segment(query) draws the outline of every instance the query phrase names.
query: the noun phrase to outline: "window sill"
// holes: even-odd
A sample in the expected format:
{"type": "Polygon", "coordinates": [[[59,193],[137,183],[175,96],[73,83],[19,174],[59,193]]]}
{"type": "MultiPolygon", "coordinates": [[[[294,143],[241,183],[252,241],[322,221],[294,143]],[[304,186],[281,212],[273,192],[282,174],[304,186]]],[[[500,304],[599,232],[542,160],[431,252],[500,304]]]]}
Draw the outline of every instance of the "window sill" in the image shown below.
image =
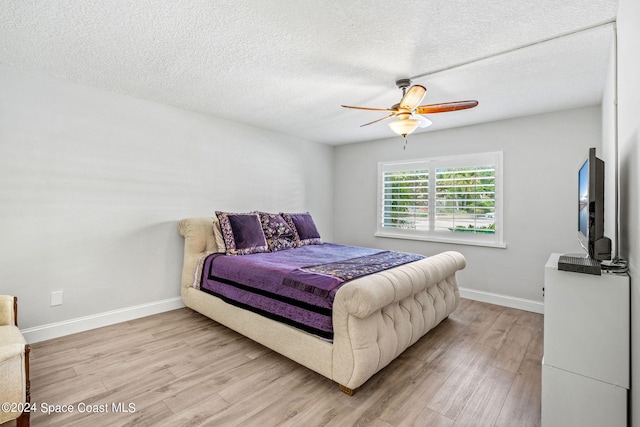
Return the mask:
{"type": "Polygon", "coordinates": [[[373,234],[376,237],[402,239],[409,240],[430,241],[428,242],[444,243],[464,245],[488,247],[506,249],[507,244],[503,242],[486,241],[455,238],[451,238],[429,235],[413,235],[385,232],[377,232],[373,234]]]}

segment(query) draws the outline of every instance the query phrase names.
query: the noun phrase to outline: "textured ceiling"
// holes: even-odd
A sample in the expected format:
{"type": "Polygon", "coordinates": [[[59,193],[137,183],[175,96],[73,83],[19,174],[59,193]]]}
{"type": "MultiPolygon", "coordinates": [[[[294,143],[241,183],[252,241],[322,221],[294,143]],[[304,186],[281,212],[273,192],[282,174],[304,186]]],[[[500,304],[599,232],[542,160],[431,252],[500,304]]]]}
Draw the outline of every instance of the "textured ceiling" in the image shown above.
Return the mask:
{"type": "Polygon", "coordinates": [[[291,0],[192,0],[122,0],[100,1],[55,0],[1,0],[0,5],[0,63],[21,69],[39,71],[59,78],[241,122],[318,142],[340,144],[395,136],[384,122],[362,128],[358,125],[383,117],[383,113],[341,109],[340,104],[388,108],[402,98],[394,80],[409,77],[428,88],[423,104],[475,99],[481,103],[476,109],[431,115],[434,125],[422,132],[600,103],[612,44],[617,0],[408,0],[401,2],[385,0],[337,0],[315,1],[291,0]]]}

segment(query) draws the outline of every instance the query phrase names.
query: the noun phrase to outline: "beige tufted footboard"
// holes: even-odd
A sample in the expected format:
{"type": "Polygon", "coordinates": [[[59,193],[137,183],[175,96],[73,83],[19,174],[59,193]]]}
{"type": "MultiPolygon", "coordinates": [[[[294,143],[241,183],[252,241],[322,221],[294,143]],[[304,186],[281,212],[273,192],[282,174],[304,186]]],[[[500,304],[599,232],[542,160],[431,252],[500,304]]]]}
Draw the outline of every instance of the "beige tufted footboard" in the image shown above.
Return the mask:
{"type": "Polygon", "coordinates": [[[428,258],[347,283],[337,293],[333,309],[334,338],[333,359],[333,380],[352,390],[361,385],[444,319],[458,306],[459,293],[454,272],[465,267],[465,258],[457,252],[446,252],[428,258]]]}
{"type": "Polygon", "coordinates": [[[349,282],[341,287],[335,296],[333,312],[334,342],[330,343],[300,330],[228,304],[216,297],[191,287],[196,273],[197,260],[203,255],[217,250],[211,217],[182,219],[179,225],[180,234],[185,238],[185,246],[182,280],[182,297],[185,305],[340,384],[343,391],[350,394],[449,315],[458,305],[459,295],[455,272],[465,267],[465,258],[458,252],[447,252],[349,282]]]}

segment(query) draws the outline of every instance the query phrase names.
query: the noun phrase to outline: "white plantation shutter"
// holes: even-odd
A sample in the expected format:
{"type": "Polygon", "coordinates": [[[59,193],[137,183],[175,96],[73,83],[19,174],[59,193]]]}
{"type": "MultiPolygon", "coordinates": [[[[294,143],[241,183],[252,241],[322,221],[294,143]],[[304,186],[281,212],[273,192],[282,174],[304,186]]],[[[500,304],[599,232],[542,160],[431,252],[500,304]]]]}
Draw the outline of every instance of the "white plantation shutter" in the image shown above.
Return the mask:
{"type": "Polygon", "coordinates": [[[477,166],[436,169],[435,190],[435,230],[445,230],[472,233],[495,233],[495,165],[477,166]]]}
{"type": "Polygon", "coordinates": [[[425,159],[403,162],[383,162],[379,164],[379,202],[377,236],[416,239],[504,247],[502,228],[502,203],[501,190],[502,152],[425,159]]]}
{"type": "Polygon", "coordinates": [[[429,200],[429,171],[424,169],[414,169],[416,170],[388,171],[383,173],[383,197],[382,216],[383,226],[390,228],[428,230],[429,200]]]}

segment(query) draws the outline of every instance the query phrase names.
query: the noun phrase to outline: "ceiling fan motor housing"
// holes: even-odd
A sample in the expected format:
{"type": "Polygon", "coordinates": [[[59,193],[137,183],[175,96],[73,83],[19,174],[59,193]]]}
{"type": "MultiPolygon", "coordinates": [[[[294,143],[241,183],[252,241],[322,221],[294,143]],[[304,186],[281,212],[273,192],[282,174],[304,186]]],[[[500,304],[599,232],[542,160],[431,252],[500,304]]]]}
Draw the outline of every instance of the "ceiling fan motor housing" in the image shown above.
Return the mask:
{"type": "Polygon", "coordinates": [[[403,93],[411,84],[411,80],[407,78],[403,79],[400,79],[396,81],[396,84],[398,88],[403,90],[403,93]]]}

